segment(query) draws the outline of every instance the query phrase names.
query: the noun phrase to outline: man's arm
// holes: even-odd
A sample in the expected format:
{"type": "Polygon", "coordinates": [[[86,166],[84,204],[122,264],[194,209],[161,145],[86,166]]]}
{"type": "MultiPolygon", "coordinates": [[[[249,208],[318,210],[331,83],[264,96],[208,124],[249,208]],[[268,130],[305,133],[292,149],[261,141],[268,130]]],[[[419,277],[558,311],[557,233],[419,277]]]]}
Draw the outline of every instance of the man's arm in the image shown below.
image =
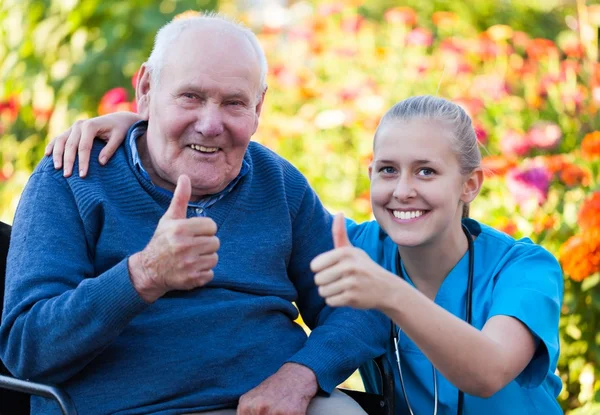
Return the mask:
{"type": "Polygon", "coordinates": [[[327,307],[324,300],[318,293],[318,289],[314,282],[314,275],[310,269],[310,261],[318,255],[333,248],[331,233],[333,218],[324,208],[312,189],[307,187],[299,209],[293,223],[294,245],[289,267],[289,272],[298,291],[297,303],[304,320],[312,330],[311,334],[304,347],[288,360],[309,367],[316,375],[320,388],[328,394],[363,363],[384,353],[389,333],[389,320],[378,311],[362,311],[346,307],[336,308],[327,307]]]}
{"type": "Polygon", "coordinates": [[[217,225],[209,218],[186,218],[186,211],[191,191],[189,177],[180,176],[170,207],[160,220],[152,238],[143,250],[123,259],[111,268],[99,275],[95,273],[94,264],[96,235],[86,226],[76,203],[86,206],[86,197],[76,200],[59,172],[42,172],[33,175],[24,192],[16,215],[11,242],[6,282],[6,303],[0,334],[0,347],[4,364],[18,377],[51,382],[62,382],[77,373],[112,342],[140,312],[167,292],[174,290],[188,290],[202,286],[212,279],[219,243],[215,235],[217,225]]]}
{"type": "Polygon", "coordinates": [[[0,353],[5,364],[17,377],[49,382],[62,382],[77,373],[106,347],[127,325],[131,319],[147,307],[130,282],[126,258],[96,277],[83,223],[72,194],[65,183],[45,172],[36,172],[31,177],[22,195],[12,231],[6,278],[5,304],[0,332],[0,353]]]}

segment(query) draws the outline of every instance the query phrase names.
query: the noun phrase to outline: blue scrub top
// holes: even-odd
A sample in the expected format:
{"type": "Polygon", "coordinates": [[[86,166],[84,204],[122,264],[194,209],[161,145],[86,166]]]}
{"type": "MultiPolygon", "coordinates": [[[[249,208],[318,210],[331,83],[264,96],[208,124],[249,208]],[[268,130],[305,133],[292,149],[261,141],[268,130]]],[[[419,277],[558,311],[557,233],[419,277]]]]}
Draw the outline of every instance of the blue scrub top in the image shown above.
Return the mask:
{"type": "MultiPolygon", "coordinates": [[[[496,394],[487,399],[465,394],[463,414],[507,415],[558,414],[563,413],[556,399],[561,389],[561,380],[555,374],[559,351],[558,327],[563,291],[563,280],[560,265],[550,253],[527,238],[516,240],[501,232],[470,219],[465,219],[464,223],[476,238],[474,245],[474,263],[472,317],[473,326],[481,330],[487,320],[496,315],[507,315],[518,319],[532,332],[539,344],[532,360],[519,376],[496,394]]],[[[421,351],[403,332],[400,337],[399,348],[406,391],[411,407],[416,415],[432,414],[434,402],[432,365],[421,351]]],[[[397,246],[374,221],[358,225],[348,221],[347,225],[349,237],[353,245],[366,251],[374,261],[397,275],[396,260],[398,253],[397,246]]],[[[442,283],[434,302],[464,320],[469,260],[467,252],[442,283]]],[[[438,370],[437,374],[438,392],[438,415],[455,415],[457,410],[458,390],[438,370]]],[[[391,339],[387,356],[395,371],[396,401],[396,414],[409,414],[401,387],[391,339]]],[[[380,393],[379,376],[377,369],[370,363],[360,369],[367,391],[380,393]]]]}

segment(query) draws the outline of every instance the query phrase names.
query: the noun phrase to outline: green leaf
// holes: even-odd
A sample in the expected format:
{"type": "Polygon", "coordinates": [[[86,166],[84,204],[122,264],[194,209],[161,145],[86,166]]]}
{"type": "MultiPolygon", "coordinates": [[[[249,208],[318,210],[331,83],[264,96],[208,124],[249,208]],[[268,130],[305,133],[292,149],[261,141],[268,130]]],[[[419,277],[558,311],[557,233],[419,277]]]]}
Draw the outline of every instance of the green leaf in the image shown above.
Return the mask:
{"type": "Polygon", "coordinates": [[[600,273],[596,273],[582,281],[581,287],[582,291],[587,291],[594,287],[600,283],[600,273]]]}

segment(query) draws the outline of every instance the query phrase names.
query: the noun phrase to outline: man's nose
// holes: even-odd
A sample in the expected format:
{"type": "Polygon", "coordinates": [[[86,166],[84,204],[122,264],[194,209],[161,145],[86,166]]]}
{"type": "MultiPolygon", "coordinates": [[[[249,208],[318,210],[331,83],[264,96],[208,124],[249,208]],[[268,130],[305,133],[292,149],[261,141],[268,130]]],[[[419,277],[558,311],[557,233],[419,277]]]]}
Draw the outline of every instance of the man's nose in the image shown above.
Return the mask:
{"type": "Polygon", "coordinates": [[[199,115],[195,127],[196,131],[208,138],[216,137],[222,134],[224,130],[222,113],[219,105],[212,103],[206,103],[199,111],[199,115]]]}
{"type": "Polygon", "coordinates": [[[393,192],[393,197],[399,200],[405,200],[416,196],[416,191],[413,182],[410,177],[406,177],[403,176],[399,177],[393,192]]]}

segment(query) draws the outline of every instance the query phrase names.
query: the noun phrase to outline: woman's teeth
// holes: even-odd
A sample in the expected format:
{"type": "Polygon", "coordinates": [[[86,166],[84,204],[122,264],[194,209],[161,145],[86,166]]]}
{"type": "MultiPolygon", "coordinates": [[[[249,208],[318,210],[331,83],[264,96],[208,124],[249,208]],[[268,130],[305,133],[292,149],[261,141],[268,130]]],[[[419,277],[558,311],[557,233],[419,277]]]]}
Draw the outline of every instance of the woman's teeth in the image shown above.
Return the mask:
{"type": "Polygon", "coordinates": [[[416,218],[421,216],[424,212],[420,210],[410,211],[404,211],[392,210],[393,214],[396,218],[405,220],[407,219],[411,219],[416,218]]]}

